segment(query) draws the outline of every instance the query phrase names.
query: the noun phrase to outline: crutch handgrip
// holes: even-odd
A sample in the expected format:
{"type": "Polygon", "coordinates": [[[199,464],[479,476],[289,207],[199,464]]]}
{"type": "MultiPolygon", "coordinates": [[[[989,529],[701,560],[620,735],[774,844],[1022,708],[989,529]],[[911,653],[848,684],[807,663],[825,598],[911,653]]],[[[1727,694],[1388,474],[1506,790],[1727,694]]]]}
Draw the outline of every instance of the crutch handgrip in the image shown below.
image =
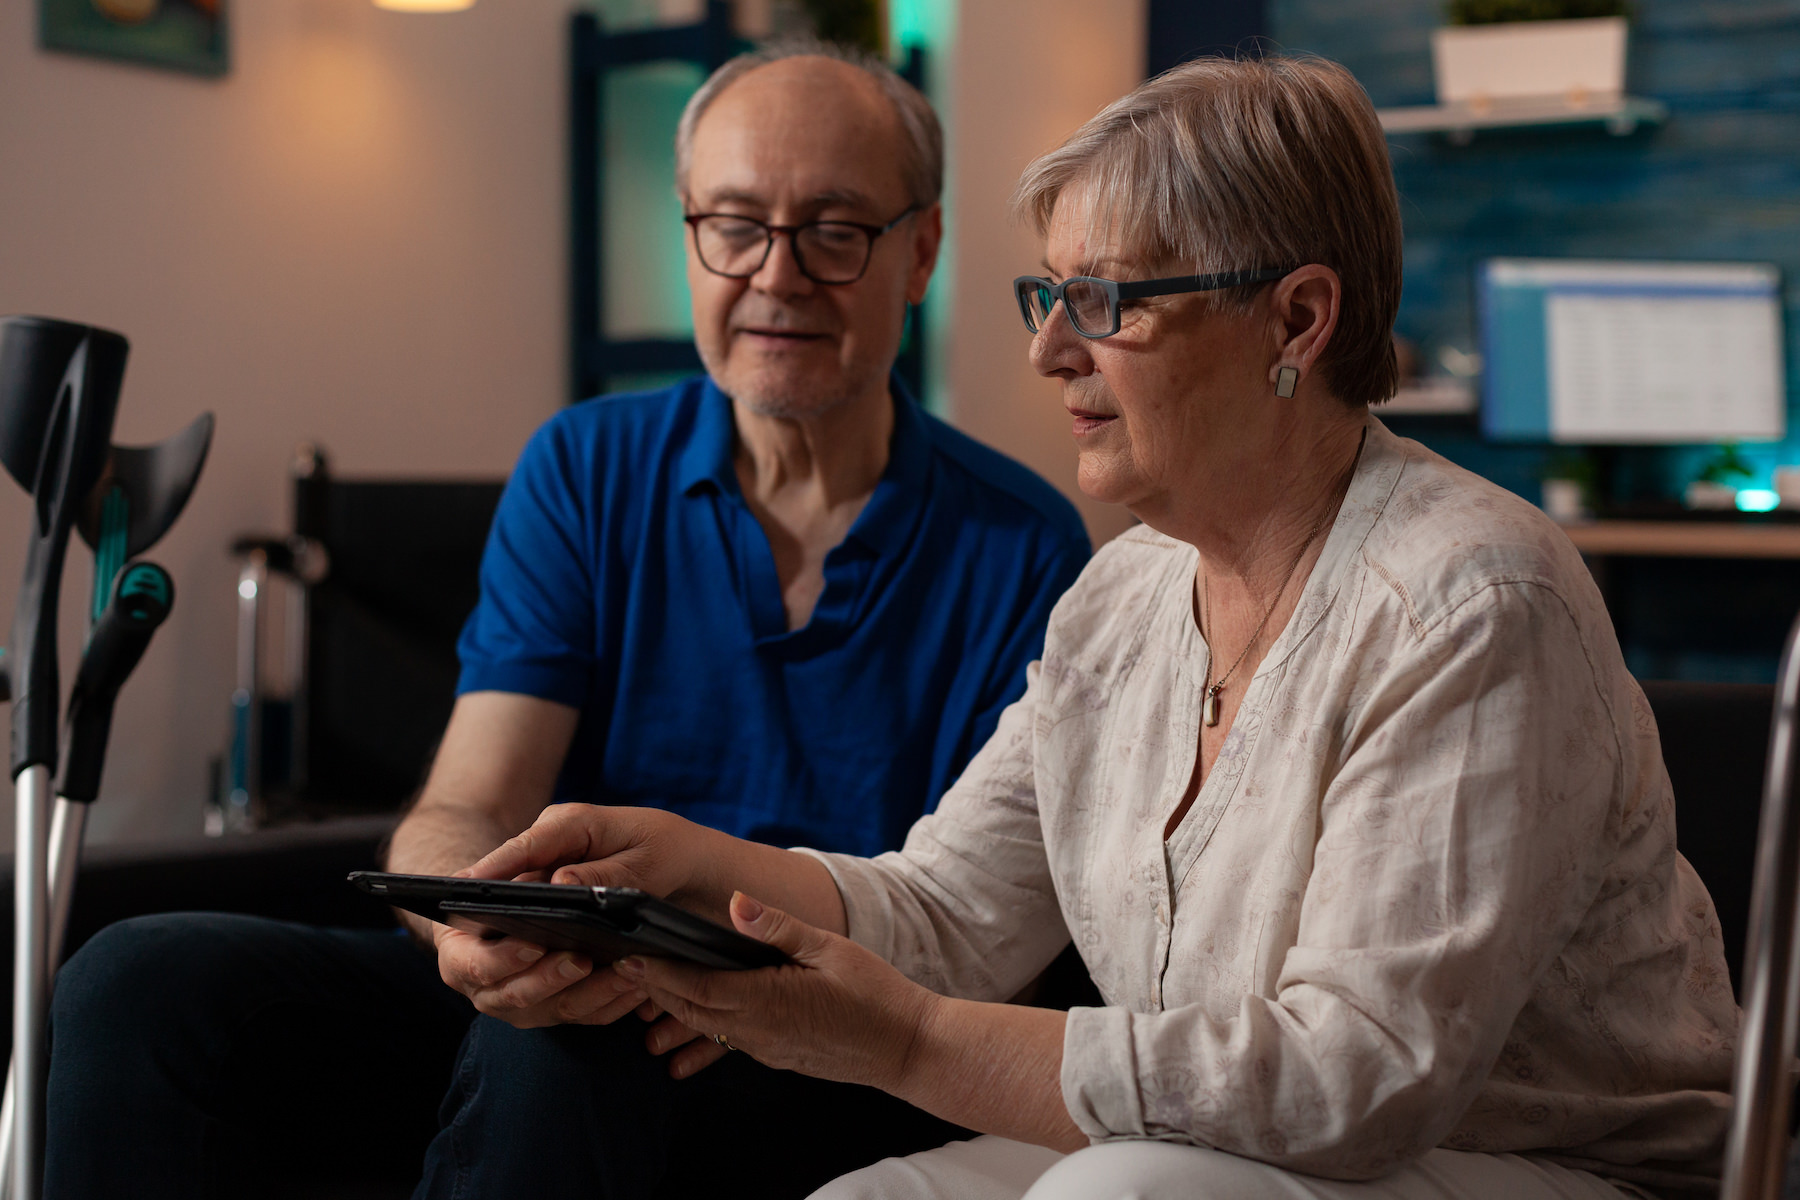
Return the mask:
{"type": "Polygon", "coordinates": [[[119,690],[141,658],[155,630],[170,613],[174,589],[168,573],[154,563],[136,563],[119,574],[109,604],[94,627],[82,659],[69,704],[68,733],[58,794],[74,802],[90,802],[97,796],[114,705],[119,690]]]}

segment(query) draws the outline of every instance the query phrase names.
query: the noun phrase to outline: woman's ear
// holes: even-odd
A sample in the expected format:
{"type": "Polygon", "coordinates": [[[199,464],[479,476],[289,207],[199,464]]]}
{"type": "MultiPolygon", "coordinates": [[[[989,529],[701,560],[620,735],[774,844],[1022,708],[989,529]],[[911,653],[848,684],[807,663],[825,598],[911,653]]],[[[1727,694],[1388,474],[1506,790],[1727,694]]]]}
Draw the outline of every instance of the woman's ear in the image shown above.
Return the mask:
{"type": "Polygon", "coordinates": [[[1342,294],[1342,282],[1335,271],[1322,265],[1310,264],[1293,271],[1275,284],[1271,296],[1272,357],[1268,379],[1285,395],[1292,395],[1292,384],[1309,375],[1336,329],[1342,294]]]}

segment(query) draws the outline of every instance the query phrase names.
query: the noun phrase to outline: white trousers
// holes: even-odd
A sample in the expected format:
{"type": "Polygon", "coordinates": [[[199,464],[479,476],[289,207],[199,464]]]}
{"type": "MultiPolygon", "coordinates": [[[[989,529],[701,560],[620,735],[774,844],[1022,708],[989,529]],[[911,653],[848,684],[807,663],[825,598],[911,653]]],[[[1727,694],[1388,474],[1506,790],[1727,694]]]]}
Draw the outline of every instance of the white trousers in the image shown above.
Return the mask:
{"type": "Polygon", "coordinates": [[[1268,1200],[1615,1200],[1648,1194],[1616,1187],[1593,1174],[1518,1155],[1467,1153],[1438,1149],[1374,1182],[1342,1182],[1296,1174],[1250,1159],[1197,1146],[1154,1141],[1115,1141],[1098,1144],[1068,1155],[1000,1137],[982,1136],[902,1158],[890,1158],[836,1180],[813,1194],[812,1200],[1268,1200]]]}

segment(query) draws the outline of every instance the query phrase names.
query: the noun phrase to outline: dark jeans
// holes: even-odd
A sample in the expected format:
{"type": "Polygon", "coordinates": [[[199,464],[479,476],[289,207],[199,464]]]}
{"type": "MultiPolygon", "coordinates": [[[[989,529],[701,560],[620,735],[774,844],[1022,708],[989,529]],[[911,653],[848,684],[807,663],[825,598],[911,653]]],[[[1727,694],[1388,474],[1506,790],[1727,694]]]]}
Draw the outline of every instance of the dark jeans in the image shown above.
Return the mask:
{"type": "Polygon", "coordinates": [[[349,1196],[392,1193],[352,1190],[419,1179],[416,1197],[618,1200],[654,1196],[801,1196],[833,1177],[877,1159],[942,1144],[967,1133],[877,1091],[770,1070],[738,1053],[687,1081],[670,1081],[664,1061],[644,1051],[642,1022],[522,1031],[482,1016],[439,981],[434,962],[397,933],[333,930],[221,914],[179,914],[122,921],[91,940],[59,973],[53,1007],[45,1197],[349,1196]]]}

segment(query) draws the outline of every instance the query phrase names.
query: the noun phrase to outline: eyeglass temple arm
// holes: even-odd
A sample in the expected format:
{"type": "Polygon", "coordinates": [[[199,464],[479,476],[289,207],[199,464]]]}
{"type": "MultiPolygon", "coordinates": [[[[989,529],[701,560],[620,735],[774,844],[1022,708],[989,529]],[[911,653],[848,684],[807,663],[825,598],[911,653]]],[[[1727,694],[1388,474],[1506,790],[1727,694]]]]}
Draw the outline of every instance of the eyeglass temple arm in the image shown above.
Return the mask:
{"type": "Polygon", "coordinates": [[[1121,299],[1222,289],[1276,280],[1290,273],[1290,269],[1259,269],[1192,276],[1185,276],[1116,283],[1117,293],[1121,299]]]}

